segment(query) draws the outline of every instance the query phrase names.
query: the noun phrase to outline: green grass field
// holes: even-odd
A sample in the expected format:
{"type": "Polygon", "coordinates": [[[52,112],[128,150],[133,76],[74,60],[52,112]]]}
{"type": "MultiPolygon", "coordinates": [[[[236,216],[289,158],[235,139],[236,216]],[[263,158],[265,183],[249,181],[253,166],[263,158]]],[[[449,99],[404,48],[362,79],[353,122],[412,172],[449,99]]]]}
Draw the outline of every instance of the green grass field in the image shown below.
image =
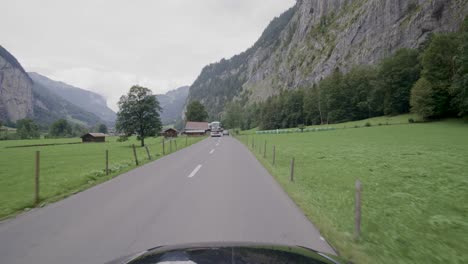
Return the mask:
{"type": "MultiPolygon", "coordinates": [[[[23,140],[0,141],[0,219],[14,214],[20,211],[34,206],[34,184],[35,162],[35,151],[40,150],[40,194],[41,204],[57,200],[76,192],[83,190],[136,167],[133,155],[132,143],[137,146],[137,156],[141,164],[148,163],[148,157],[145,149],[138,146],[139,142],[134,137],[126,142],[117,142],[117,137],[107,137],[105,143],[67,144],[50,146],[10,148],[14,146],[79,142],[81,138],[57,139],[23,140]],[[105,175],[105,150],[109,150],[109,167],[111,171],[110,175],[105,175]]],[[[153,160],[162,156],[162,138],[146,138],[145,142],[151,153],[153,160]]],[[[177,142],[178,149],[185,147],[186,141],[185,137],[178,137],[177,142]]],[[[190,145],[199,141],[203,138],[189,138],[186,144],[190,145]]],[[[170,153],[170,144],[166,141],[165,148],[165,154],[170,153]]],[[[172,142],[172,152],[175,152],[175,142],[172,142]]]]}
{"type": "Polygon", "coordinates": [[[271,135],[242,135],[238,138],[245,143],[249,142],[249,149],[254,136],[256,146],[253,151],[264,165],[276,178],[292,198],[318,227],[322,233],[344,257],[356,263],[468,263],[468,124],[458,120],[450,120],[441,122],[408,124],[407,117],[399,117],[394,120],[406,120],[406,124],[377,126],[317,132],[271,135]],[[358,241],[353,241],[354,215],[354,186],[357,179],[363,183],[362,236],[358,241]],[[295,156],[295,183],[289,183],[290,161],[295,156]],[[272,145],[276,146],[276,166],[272,166],[272,145]],[[265,139],[267,143],[267,156],[265,160],[261,153],[265,139]]]}

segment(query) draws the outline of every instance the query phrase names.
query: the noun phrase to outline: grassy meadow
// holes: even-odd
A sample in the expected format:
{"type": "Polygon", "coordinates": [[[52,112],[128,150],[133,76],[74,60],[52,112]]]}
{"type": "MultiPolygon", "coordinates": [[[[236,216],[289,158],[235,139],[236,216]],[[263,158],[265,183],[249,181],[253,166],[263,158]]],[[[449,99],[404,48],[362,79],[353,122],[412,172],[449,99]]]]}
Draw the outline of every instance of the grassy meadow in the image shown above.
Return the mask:
{"type": "Polygon", "coordinates": [[[322,233],[341,255],[355,263],[468,263],[468,123],[458,120],[451,120],[429,123],[408,124],[408,116],[392,118],[387,126],[384,118],[371,119],[372,127],[363,127],[366,121],[334,125],[345,129],[319,132],[260,135],[248,134],[237,137],[252,149],[251,142],[254,137],[255,146],[253,152],[322,233]],[[357,241],[353,241],[354,219],[354,185],[358,178],[362,183],[362,236],[357,241]],[[295,183],[289,182],[291,157],[295,157],[295,183]],[[276,146],[276,166],[272,165],[272,145],[276,146]],[[263,159],[263,144],[267,141],[267,157],[263,159]],[[356,125],[360,128],[350,128],[356,125]]]}
{"type": "MultiPolygon", "coordinates": [[[[35,151],[40,150],[40,194],[41,204],[57,200],[73,193],[80,191],[107,180],[136,167],[133,154],[132,143],[137,147],[137,156],[141,166],[149,161],[145,148],[140,147],[140,143],[134,136],[125,142],[117,142],[117,137],[107,137],[105,143],[66,144],[60,145],[43,146],[15,147],[16,146],[46,144],[55,144],[81,142],[81,138],[24,140],[16,140],[0,141],[0,219],[14,214],[20,211],[34,206],[34,189],[35,151]],[[109,163],[110,175],[105,174],[105,150],[109,150],[109,163]]],[[[144,139],[149,149],[153,160],[162,156],[162,137],[144,139]]],[[[176,138],[178,150],[185,147],[186,141],[185,137],[176,138]]],[[[187,146],[200,141],[204,137],[187,137],[187,146]]],[[[165,143],[165,155],[170,153],[170,142],[165,143]]],[[[172,152],[175,152],[175,142],[172,142],[172,152]]]]}

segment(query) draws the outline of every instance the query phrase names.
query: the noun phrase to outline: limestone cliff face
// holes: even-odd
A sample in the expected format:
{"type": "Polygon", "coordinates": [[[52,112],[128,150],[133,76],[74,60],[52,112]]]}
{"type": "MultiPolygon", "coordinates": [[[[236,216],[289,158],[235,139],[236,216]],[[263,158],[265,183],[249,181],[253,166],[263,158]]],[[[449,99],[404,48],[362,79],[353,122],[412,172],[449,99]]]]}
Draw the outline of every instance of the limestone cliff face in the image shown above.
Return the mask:
{"type": "Polygon", "coordinates": [[[0,45],[0,120],[4,121],[8,120],[14,122],[20,119],[33,116],[33,111],[32,88],[33,83],[16,59],[6,50],[0,45]]]}
{"type": "MultiPolygon", "coordinates": [[[[346,71],[356,64],[374,64],[401,48],[418,48],[432,32],[451,32],[459,29],[464,18],[468,13],[468,0],[298,0],[295,7],[291,10],[292,14],[287,16],[283,14],[279,19],[286,22],[284,26],[276,28],[266,41],[262,41],[263,34],[257,43],[243,54],[243,60],[234,64],[229,60],[207,66],[190,89],[189,100],[198,99],[205,103],[208,109],[217,109],[210,115],[215,116],[222,110],[222,104],[233,99],[249,102],[265,100],[269,96],[276,94],[282,89],[292,89],[318,82],[329,74],[336,68],[346,71]],[[200,91],[205,91],[214,81],[218,87],[229,86],[232,91],[228,93],[217,93],[215,89],[200,96],[200,91]]],[[[264,33],[271,30],[271,23],[264,33]]]]}

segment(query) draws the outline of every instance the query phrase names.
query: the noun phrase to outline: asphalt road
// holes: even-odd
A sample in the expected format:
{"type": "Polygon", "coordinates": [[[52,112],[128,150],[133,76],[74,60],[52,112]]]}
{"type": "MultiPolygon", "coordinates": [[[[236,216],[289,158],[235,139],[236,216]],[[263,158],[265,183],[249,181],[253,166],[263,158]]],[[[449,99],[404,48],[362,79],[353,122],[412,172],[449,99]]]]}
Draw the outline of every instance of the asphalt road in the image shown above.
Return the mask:
{"type": "Polygon", "coordinates": [[[335,253],[316,229],[244,145],[232,138],[226,136],[222,138],[209,138],[194,145],[124,174],[116,178],[43,208],[37,209],[0,223],[0,263],[33,263],[38,264],[71,263],[103,263],[127,254],[138,252],[155,246],[199,242],[257,242],[306,246],[327,253],[335,253]]]}

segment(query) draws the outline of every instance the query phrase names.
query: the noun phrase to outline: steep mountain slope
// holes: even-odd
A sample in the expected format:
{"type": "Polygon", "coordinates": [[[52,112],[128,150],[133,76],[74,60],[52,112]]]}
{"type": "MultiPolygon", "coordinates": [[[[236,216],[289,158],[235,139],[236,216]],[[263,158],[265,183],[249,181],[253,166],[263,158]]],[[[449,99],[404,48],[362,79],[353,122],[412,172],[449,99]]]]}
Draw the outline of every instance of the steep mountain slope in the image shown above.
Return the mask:
{"type": "Polygon", "coordinates": [[[116,115],[117,114],[107,107],[107,103],[104,97],[96,93],[75,87],[62,82],[55,81],[48,78],[37,73],[31,72],[29,75],[34,82],[39,84],[71,103],[81,108],[86,111],[94,114],[107,123],[111,125],[115,123],[116,115]]]}
{"type": "Polygon", "coordinates": [[[215,116],[222,111],[224,104],[234,99],[247,103],[264,100],[270,96],[278,93],[283,89],[292,89],[303,86],[308,86],[319,81],[337,68],[345,72],[352,66],[358,64],[374,64],[401,48],[416,48],[423,44],[431,32],[449,32],[458,30],[464,17],[468,14],[468,0],[396,0],[392,1],[380,0],[298,0],[295,6],[272,21],[252,48],[230,59],[206,66],[191,87],[188,100],[199,100],[206,106],[211,116],[215,116]]]}
{"type": "Polygon", "coordinates": [[[0,46],[0,121],[7,121],[14,122],[20,119],[33,116],[32,89],[33,83],[15,57],[8,52],[7,50],[0,46]]]}
{"type": "Polygon", "coordinates": [[[93,126],[105,122],[93,113],[86,111],[64,99],[39,83],[38,82],[34,82],[32,90],[33,94],[34,120],[44,129],[46,129],[55,121],[62,118],[87,126],[93,126]]]}
{"type": "Polygon", "coordinates": [[[174,124],[177,120],[181,118],[182,114],[186,101],[189,91],[189,86],[184,86],[170,91],[165,94],[157,95],[158,100],[162,109],[161,118],[163,124],[165,125],[170,124],[174,124]]]}

